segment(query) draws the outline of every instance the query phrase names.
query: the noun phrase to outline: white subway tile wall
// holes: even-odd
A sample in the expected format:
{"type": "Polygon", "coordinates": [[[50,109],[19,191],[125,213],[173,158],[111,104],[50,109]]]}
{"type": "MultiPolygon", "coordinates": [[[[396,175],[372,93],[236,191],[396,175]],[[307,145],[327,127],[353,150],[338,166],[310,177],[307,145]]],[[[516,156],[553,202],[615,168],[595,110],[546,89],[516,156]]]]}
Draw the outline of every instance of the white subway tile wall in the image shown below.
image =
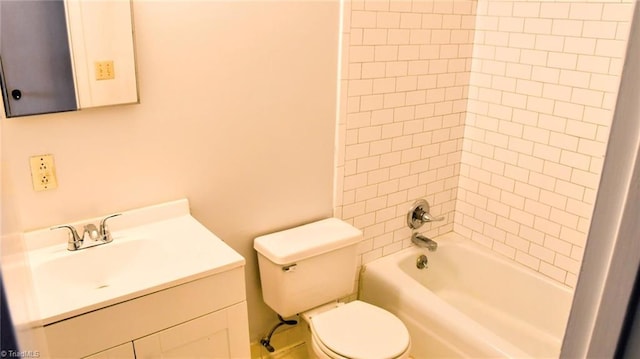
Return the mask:
{"type": "Polygon", "coordinates": [[[365,239],[360,248],[363,263],[395,252],[409,245],[411,232],[406,223],[407,210],[416,199],[425,198],[432,204],[431,213],[446,217],[445,221],[426,225],[420,230],[430,236],[452,231],[460,170],[470,73],[472,62],[476,2],[471,0],[451,1],[345,1],[343,29],[341,100],[338,130],[338,156],[336,214],[364,231],[365,239]]]}
{"type": "Polygon", "coordinates": [[[633,1],[592,2],[518,1],[496,1],[478,0],[474,48],[454,230],[497,251],[510,258],[566,285],[574,288],[582,258],[615,105],[633,6],[633,1]]]}
{"type": "Polygon", "coordinates": [[[357,0],[344,2],[339,115],[338,119],[335,215],[364,230],[365,239],[360,247],[362,264],[409,246],[411,232],[406,224],[406,212],[415,199],[426,198],[432,205],[432,214],[445,216],[445,221],[425,225],[420,231],[431,237],[454,230],[516,261],[571,287],[575,285],[599,180],[628,37],[633,1],[582,2],[469,0],[357,0]]]}

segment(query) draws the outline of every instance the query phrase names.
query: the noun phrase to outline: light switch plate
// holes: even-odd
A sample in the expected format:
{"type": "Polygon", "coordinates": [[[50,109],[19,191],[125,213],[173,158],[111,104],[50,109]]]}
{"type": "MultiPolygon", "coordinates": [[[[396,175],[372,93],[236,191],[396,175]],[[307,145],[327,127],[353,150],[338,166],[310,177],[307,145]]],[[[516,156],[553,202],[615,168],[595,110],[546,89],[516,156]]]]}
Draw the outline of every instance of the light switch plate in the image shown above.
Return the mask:
{"type": "Polygon", "coordinates": [[[106,80],[115,79],[114,65],[114,61],[95,61],[95,74],[96,80],[106,80]]]}
{"type": "Polygon", "coordinates": [[[43,191],[57,188],[57,182],[53,157],[50,153],[45,155],[39,155],[30,157],[30,163],[33,186],[35,191],[43,191]]]}

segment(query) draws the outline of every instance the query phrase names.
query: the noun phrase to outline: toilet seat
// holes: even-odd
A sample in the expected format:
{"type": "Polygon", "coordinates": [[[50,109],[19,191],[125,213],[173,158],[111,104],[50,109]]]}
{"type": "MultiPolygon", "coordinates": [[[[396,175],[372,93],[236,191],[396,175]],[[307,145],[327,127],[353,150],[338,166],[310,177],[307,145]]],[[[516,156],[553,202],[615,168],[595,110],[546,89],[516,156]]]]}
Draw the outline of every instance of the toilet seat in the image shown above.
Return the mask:
{"type": "Polygon", "coordinates": [[[361,359],[383,358],[388,359],[404,357],[408,355],[410,344],[410,337],[407,329],[400,319],[386,310],[361,301],[357,300],[313,316],[310,321],[313,344],[327,355],[333,358],[344,358],[361,359]]]}

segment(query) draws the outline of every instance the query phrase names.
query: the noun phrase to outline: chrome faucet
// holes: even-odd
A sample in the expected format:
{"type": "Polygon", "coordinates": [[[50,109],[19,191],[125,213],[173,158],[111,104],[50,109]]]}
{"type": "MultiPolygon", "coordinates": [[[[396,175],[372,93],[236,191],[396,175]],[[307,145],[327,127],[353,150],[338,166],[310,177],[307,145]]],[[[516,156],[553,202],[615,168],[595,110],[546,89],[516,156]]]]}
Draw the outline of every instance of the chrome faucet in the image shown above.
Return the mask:
{"type": "Polygon", "coordinates": [[[419,247],[426,248],[430,251],[436,251],[437,247],[438,247],[438,243],[416,232],[415,231],[412,235],[411,240],[414,244],[418,245],[419,247]]]}
{"type": "Polygon", "coordinates": [[[114,214],[108,216],[101,220],[99,228],[92,224],[86,224],[83,228],[82,236],[79,235],[75,227],[70,225],[62,225],[50,228],[51,230],[60,229],[69,229],[69,237],[67,247],[68,251],[74,251],[84,249],[111,242],[113,239],[109,230],[106,224],[107,220],[114,217],[120,216],[122,214],[114,214]],[[91,244],[85,244],[85,238],[88,235],[91,244]]]}

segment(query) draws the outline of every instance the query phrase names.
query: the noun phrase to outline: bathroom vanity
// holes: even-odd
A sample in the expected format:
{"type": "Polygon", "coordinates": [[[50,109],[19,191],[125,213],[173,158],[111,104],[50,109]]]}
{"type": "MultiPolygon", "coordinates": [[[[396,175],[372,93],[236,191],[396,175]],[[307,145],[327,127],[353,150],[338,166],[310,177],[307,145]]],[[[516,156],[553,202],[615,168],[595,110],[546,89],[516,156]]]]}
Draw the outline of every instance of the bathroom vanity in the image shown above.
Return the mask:
{"type": "MultiPolygon", "coordinates": [[[[88,248],[68,250],[66,231],[45,229],[25,234],[37,305],[51,357],[80,358],[114,358],[201,357],[224,358],[250,357],[248,323],[244,275],[245,259],[209,231],[190,215],[187,199],[125,212],[109,221],[113,241],[88,248]]],[[[77,228],[100,222],[100,217],[68,225],[77,228]]]]}

